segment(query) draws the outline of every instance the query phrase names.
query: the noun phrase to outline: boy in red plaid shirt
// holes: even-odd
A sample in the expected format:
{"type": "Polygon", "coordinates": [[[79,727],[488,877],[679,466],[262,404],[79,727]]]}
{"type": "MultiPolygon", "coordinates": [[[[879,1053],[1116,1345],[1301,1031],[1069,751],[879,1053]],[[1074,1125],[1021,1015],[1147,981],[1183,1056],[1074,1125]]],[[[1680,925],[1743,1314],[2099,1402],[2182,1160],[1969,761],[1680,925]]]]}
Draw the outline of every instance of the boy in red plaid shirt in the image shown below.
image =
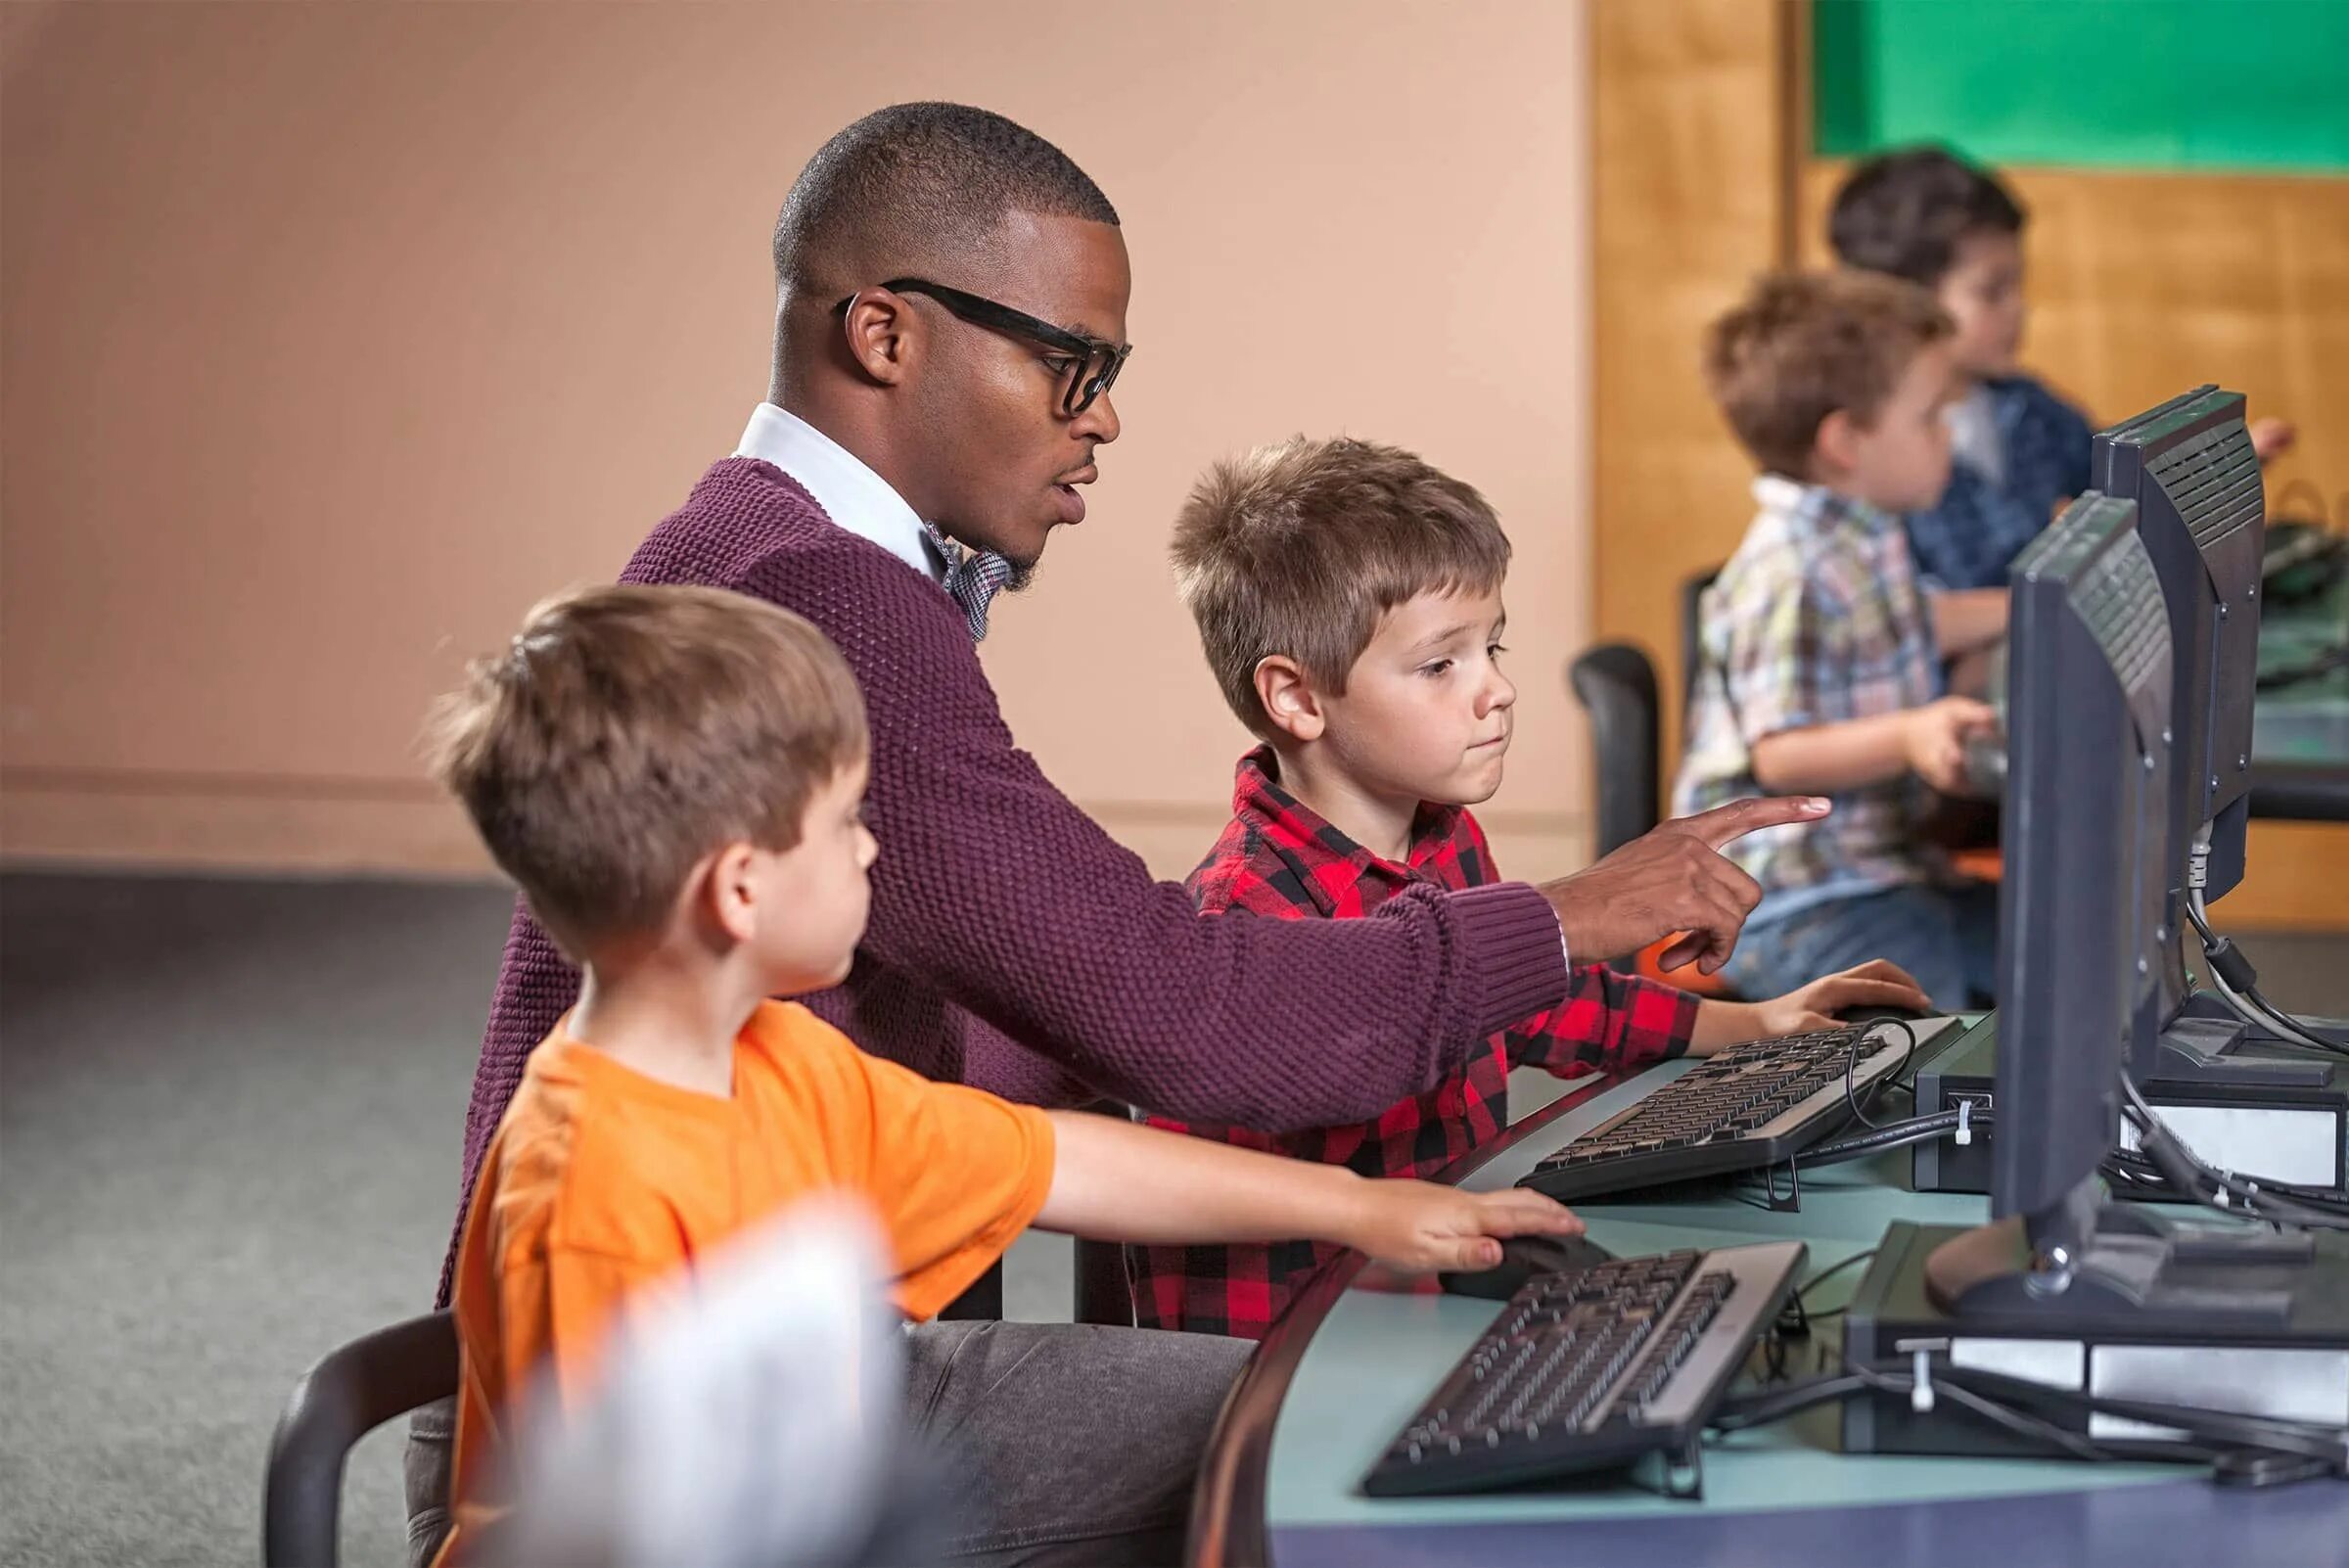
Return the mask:
{"type": "MultiPolygon", "coordinates": [[[[1296,439],[1216,467],[1195,487],[1176,523],[1173,556],[1213,669],[1232,710],[1264,742],[1239,761],[1232,821],[1187,883],[1203,912],[1289,919],[1363,917],[1417,884],[1454,891],[1499,880],[1488,845],[1469,808],[1497,790],[1512,730],[1514,688],[1499,669],[1508,542],[1483,497],[1408,453],[1359,439],[1296,439]]],[[[1364,1176],[1427,1176],[1492,1138],[1507,1124],[1506,1078],[1512,1067],[1537,1064],[1561,1077],[1635,1071],[1682,1052],[1706,1054],[1733,1041],[1822,1027],[1843,1007],[1928,1005],[1903,971],[1877,961],[1759,1004],[1707,1000],[1591,964],[1578,967],[1563,1003],[1493,1038],[1461,1072],[1368,1123],[1280,1135],[1153,1119],[1154,1125],[1293,1157],[1346,1165],[1364,1176]]],[[[1264,1245],[1128,1248],[1138,1321],[1143,1325],[1261,1338],[1301,1282],[1338,1249],[1301,1240],[1264,1245]]]]}

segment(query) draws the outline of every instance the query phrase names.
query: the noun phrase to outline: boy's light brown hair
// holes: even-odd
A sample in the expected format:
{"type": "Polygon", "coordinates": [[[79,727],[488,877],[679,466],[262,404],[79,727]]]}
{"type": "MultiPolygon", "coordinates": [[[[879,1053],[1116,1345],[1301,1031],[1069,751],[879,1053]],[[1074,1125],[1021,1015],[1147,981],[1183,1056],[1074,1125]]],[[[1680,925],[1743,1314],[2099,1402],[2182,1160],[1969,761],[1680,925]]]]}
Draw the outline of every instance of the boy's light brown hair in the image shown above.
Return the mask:
{"type": "Polygon", "coordinates": [[[1316,689],[1337,696],[1386,611],[1423,592],[1497,591],[1505,576],[1511,548],[1492,508],[1475,489],[1400,448],[1349,438],[1313,440],[1299,437],[1216,465],[1196,484],[1175,521],[1172,549],[1180,594],[1197,622],[1209,665],[1230,709],[1260,738],[1276,734],[1254,689],[1255,669],[1267,656],[1294,659],[1316,689]]]}
{"type": "Polygon", "coordinates": [[[1832,412],[1844,410],[1864,426],[1871,424],[1918,350],[1953,334],[1954,324],[1925,288],[1885,275],[1856,271],[1770,274],[1758,280],[1745,300],[1713,323],[1706,338],[1703,368],[1708,387],[1739,439],[1764,470],[1799,480],[1808,477],[1819,425],[1832,412]]]}
{"type": "Polygon", "coordinates": [[[867,725],[861,696],[844,660],[820,632],[803,618],[745,595],[707,587],[613,585],[557,596],[532,609],[506,653],[473,662],[465,686],[438,703],[427,737],[435,775],[462,802],[495,861],[520,887],[543,925],[576,959],[588,945],[661,929],[696,861],[729,842],[747,841],[777,852],[796,846],[811,794],[867,754],[867,725]]]}

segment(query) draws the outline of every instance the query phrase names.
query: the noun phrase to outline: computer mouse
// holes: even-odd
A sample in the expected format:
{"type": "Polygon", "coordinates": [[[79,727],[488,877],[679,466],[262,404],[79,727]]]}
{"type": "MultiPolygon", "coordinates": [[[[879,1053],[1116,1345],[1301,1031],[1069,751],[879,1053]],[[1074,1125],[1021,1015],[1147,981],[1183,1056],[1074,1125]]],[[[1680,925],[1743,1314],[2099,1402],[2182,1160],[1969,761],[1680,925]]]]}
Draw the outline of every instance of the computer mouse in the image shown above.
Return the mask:
{"type": "Polygon", "coordinates": [[[1541,1236],[1510,1237],[1503,1241],[1501,1262],[1487,1270],[1439,1272],[1439,1284],[1448,1293],[1498,1301],[1508,1300],[1531,1276],[1576,1270],[1612,1260],[1614,1255],[1586,1236],[1541,1236]]]}
{"type": "Polygon", "coordinates": [[[1884,1005],[1848,1009],[1837,1015],[1842,1023],[1867,1025],[1887,1021],[1916,1022],[1928,1018],[1948,1015],[1895,1006],[1884,1005]]]}

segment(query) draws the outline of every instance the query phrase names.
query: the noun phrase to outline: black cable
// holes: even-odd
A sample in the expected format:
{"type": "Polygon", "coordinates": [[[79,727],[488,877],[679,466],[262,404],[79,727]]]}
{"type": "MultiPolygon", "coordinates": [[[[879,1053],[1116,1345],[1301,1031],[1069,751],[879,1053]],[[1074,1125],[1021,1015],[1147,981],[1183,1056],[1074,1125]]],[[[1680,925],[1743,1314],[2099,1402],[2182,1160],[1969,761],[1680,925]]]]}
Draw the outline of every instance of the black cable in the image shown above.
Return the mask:
{"type": "MultiPolygon", "coordinates": [[[[2016,1435],[2094,1463],[2140,1457],[2044,1418],[2037,1409],[2047,1406],[2076,1416],[2112,1415],[2186,1432],[2191,1442],[2160,1444],[2172,1453],[2212,1463],[2214,1480],[2278,1485],[2325,1474],[2349,1475],[2349,1441],[2338,1430],[2283,1418],[2097,1396],[1944,1363],[1933,1366],[1930,1379],[1936,1397],[2016,1435]]],[[[1841,1372],[1724,1401],[1707,1425],[1727,1434],[1767,1424],[1865,1389],[1886,1395],[1910,1396],[1917,1384],[1907,1363],[1864,1364],[1845,1359],[1841,1372]]]]}
{"type": "MultiPolygon", "coordinates": [[[[2193,1202],[2194,1193],[2176,1189],[2151,1161],[2136,1151],[2117,1150],[2107,1156],[2102,1169],[2108,1180],[2145,1189],[2148,1195],[2163,1195],[2193,1202]]],[[[2349,1199],[2336,1189],[2311,1187],[2248,1176],[2241,1178],[2264,1194],[2271,1194],[2349,1219],[2349,1199]]]]}
{"type": "Polygon", "coordinates": [[[2184,1431],[2210,1450],[2250,1449],[2317,1461],[2329,1469],[2349,1475],[2349,1434],[2344,1429],[2282,1417],[2107,1396],[2060,1388],[1974,1368],[1936,1368],[1933,1375],[1937,1387],[1954,1371],[1958,1382],[1981,1396],[2027,1407],[2049,1406],[2080,1416],[2101,1414],[2184,1431]]]}
{"type": "Polygon", "coordinates": [[[2140,1152],[2178,1190],[2219,1213],[2309,1228],[2349,1229],[2349,1217],[2330,1207],[2280,1196],[2256,1181],[2220,1172],[2205,1164],[2163,1123],[2126,1073],[2120,1078],[2125,1099],[2123,1113],[2140,1130],[2140,1152]]]}
{"type": "Polygon", "coordinates": [[[1795,1289],[1776,1326],[1783,1337],[1808,1338],[1812,1325],[1845,1314],[1849,1304],[1822,1310],[1812,1309],[1809,1297],[1822,1283],[1852,1268],[1865,1264],[1875,1257],[1877,1249],[1870,1248],[1846,1258],[1819,1271],[1795,1289]]]}
{"type": "Polygon", "coordinates": [[[1799,1298],[1806,1296],[1823,1282],[1854,1268],[1866,1264],[1875,1257],[1878,1249],[1870,1248],[1850,1256],[1815,1273],[1798,1287],[1795,1294],[1799,1298]]]}
{"type": "Polygon", "coordinates": [[[2254,982],[2242,987],[2242,994],[2261,1011],[2293,1026],[2297,1032],[2295,1037],[2282,1042],[2328,1053],[2349,1059],[2349,1046],[2329,1039],[2321,1035],[2314,1024],[2284,1012],[2262,993],[2254,982]]]}
{"type": "MultiPolygon", "coordinates": [[[[1907,1039],[1907,1049],[1900,1063],[1886,1079],[1896,1080],[1907,1071],[1914,1057],[1919,1043],[1918,1034],[1908,1021],[1901,1019],[1882,1019],[1868,1025],[1853,1038],[1847,1050],[1843,1083],[1847,1104],[1853,1117],[1871,1129],[1880,1128],[1866,1114],[1855,1093],[1854,1075],[1862,1046],[1870,1039],[1878,1024],[1889,1024],[1902,1030],[1907,1039]]],[[[1870,1099],[1880,1090],[1885,1080],[1880,1080],[1870,1088],[1870,1099]]]]}
{"type": "MultiPolygon", "coordinates": [[[[2092,1462],[2104,1462],[2114,1457],[2089,1439],[2030,1413],[2013,1409],[1965,1387],[1956,1367],[1937,1367],[1932,1380],[1935,1390],[1954,1404],[2015,1434],[2053,1446],[2074,1456],[2092,1462]]],[[[1914,1389],[1915,1379],[1905,1371],[1889,1374],[1878,1368],[1846,1361],[1847,1369],[1880,1392],[1907,1395],[1914,1389]]]]}
{"type": "Polygon", "coordinates": [[[1986,1129],[1992,1125],[1993,1117],[1976,1109],[1969,1113],[1955,1108],[1894,1123],[1869,1125],[1873,1130],[1850,1138],[1818,1145],[1796,1156],[1793,1162],[1808,1167],[1844,1162],[1886,1150],[1940,1138],[1958,1130],[1962,1119],[1969,1128],[1986,1129]]]}
{"type": "Polygon", "coordinates": [[[2349,1059],[2349,1047],[2326,1039],[2268,1000],[2258,989],[2256,969],[2232,940],[2216,933],[2208,923],[2198,889],[2186,902],[2187,913],[2212,968],[2212,978],[2220,993],[2245,1023],[2268,1030],[2284,1043],[2349,1059]]]}
{"type": "MultiPolygon", "coordinates": [[[[1726,1433],[1745,1430],[1786,1418],[1805,1409],[1865,1390],[1906,1396],[1914,1384],[1905,1367],[1892,1371],[1845,1360],[1843,1372],[1823,1374],[1786,1387],[1721,1403],[1707,1426],[1726,1433]]],[[[1955,1368],[1935,1371],[1934,1386],[1958,1406],[2014,1433],[2062,1450],[2084,1459],[2101,1462],[2113,1458],[2087,1439],[2025,1412],[2012,1411],[1958,1385],[1955,1368]]]]}
{"type": "Polygon", "coordinates": [[[1777,1388],[1723,1399],[1707,1424],[1714,1430],[1730,1433],[1775,1423],[1803,1410],[1866,1389],[1869,1385],[1852,1373],[1828,1373],[1777,1388]]]}

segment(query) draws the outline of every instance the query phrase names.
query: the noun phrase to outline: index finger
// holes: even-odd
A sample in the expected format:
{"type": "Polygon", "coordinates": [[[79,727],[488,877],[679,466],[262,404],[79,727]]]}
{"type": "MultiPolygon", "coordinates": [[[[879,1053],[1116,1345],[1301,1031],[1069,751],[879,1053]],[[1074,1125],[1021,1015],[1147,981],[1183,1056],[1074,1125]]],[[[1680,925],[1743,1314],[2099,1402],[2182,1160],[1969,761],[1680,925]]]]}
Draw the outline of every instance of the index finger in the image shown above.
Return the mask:
{"type": "Polygon", "coordinates": [[[1827,814],[1832,806],[1828,800],[1817,796],[1752,798],[1736,801],[1690,816],[1673,819],[1664,826],[1691,835],[1717,851],[1744,835],[1764,828],[1815,820],[1827,814]]]}

